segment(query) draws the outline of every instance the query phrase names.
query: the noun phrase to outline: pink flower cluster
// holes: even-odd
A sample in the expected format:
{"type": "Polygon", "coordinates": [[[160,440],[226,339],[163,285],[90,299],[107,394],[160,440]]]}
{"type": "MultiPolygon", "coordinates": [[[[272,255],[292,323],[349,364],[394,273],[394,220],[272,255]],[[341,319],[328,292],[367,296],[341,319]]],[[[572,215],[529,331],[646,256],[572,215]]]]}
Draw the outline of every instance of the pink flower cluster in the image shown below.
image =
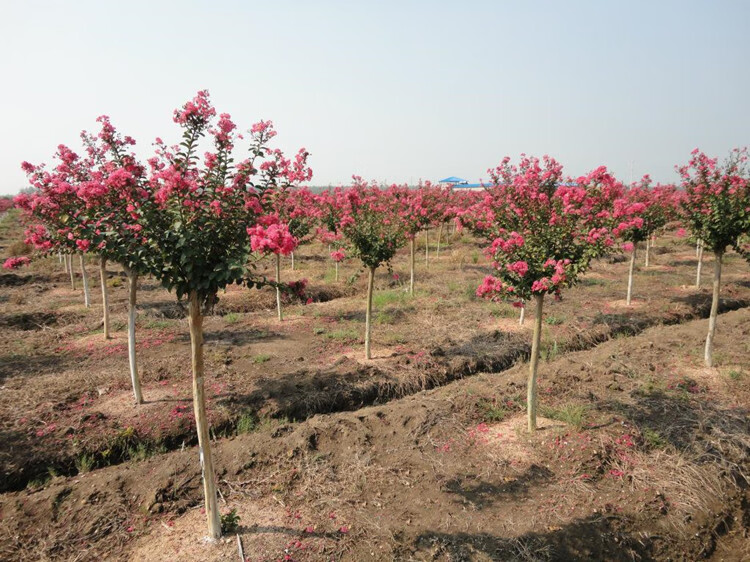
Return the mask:
{"type": "Polygon", "coordinates": [[[521,277],[524,277],[528,271],[529,267],[527,262],[523,261],[517,261],[506,265],[507,269],[512,272],[515,273],[521,277]]]}
{"type": "Polygon", "coordinates": [[[175,110],[173,120],[177,123],[183,125],[192,120],[204,123],[208,121],[211,117],[215,116],[216,112],[209,100],[208,90],[203,90],[198,92],[196,96],[192,101],[188,101],[181,109],[175,110]]]}
{"type": "Polygon", "coordinates": [[[346,256],[345,257],[345,253],[343,250],[339,249],[340,250],[331,251],[330,256],[335,262],[340,262],[344,260],[346,256]]]}
{"type": "Polygon", "coordinates": [[[29,265],[31,260],[25,256],[19,257],[12,257],[7,259],[3,264],[3,269],[11,270],[19,268],[23,266],[29,265]]]}
{"type": "Polygon", "coordinates": [[[491,299],[513,292],[513,288],[503,285],[502,281],[493,276],[487,275],[483,280],[482,284],[476,289],[476,297],[491,299]]]}
{"type": "Polygon", "coordinates": [[[262,225],[258,225],[246,229],[251,241],[251,247],[253,251],[261,253],[287,255],[294,251],[298,243],[296,239],[290,233],[287,225],[278,223],[274,223],[266,227],[262,225]]]}

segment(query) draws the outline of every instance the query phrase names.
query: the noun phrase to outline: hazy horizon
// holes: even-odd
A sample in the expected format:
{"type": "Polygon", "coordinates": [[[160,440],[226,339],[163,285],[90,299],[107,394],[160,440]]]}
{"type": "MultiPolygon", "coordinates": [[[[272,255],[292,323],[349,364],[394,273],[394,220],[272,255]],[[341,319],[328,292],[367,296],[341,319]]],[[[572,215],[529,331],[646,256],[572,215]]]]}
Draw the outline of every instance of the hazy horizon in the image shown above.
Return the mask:
{"type": "Polygon", "coordinates": [[[88,1],[65,5],[52,2],[5,3],[0,28],[0,70],[5,79],[0,99],[5,110],[0,155],[0,194],[14,193],[28,185],[20,161],[50,162],[59,143],[80,151],[79,131],[96,129],[95,117],[106,113],[119,130],[136,138],[140,157],[149,157],[155,136],[176,143],[180,129],[171,121],[172,111],[201,89],[208,89],[218,111],[230,113],[242,131],[260,119],[272,119],[279,133],[276,145],[289,153],[304,145],[310,152],[314,186],[347,185],[353,174],[387,183],[413,183],[456,175],[475,183],[505,156],[551,154],[564,165],[566,175],[577,176],[603,164],[626,183],[648,173],[656,182],[676,181],[674,166],[686,162],[693,147],[723,159],[731,148],[750,144],[750,117],[747,110],[750,2],[538,2],[533,5],[502,2],[384,2],[374,6],[342,2],[135,2],[114,6],[88,1]]]}

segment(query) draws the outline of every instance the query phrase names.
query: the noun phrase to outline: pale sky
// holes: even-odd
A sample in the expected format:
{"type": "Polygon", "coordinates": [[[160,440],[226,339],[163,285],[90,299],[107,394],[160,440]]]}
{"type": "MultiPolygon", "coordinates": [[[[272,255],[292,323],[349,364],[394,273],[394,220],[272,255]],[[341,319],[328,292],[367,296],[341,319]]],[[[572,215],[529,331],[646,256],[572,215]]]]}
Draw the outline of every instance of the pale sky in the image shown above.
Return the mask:
{"type": "Polygon", "coordinates": [[[4,108],[0,138],[0,193],[14,193],[27,184],[19,162],[48,162],[60,142],[79,149],[78,134],[83,129],[96,130],[95,117],[107,113],[120,131],[137,138],[140,156],[150,157],[155,136],[176,142],[180,130],[171,122],[172,111],[201,89],[208,89],[219,112],[229,112],[242,130],[262,118],[273,120],[279,132],[278,146],[290,152],[302,146],[310,150],[314,185],[348,184],[352,173],[383,182],[413,182],[455,175],[475,181],[506,155],[549,153],[560,161],[569,175],[579,175],[603,163],[625,182],[649,172],[658,181],[675,181],[674,165],[684,163],[696,145],[711,155],[724,157],[732,147],[750,145],[750,1],[460,1],[335,2],[313,1],[75,1],[0,1],[0,107],[4,108]]]}

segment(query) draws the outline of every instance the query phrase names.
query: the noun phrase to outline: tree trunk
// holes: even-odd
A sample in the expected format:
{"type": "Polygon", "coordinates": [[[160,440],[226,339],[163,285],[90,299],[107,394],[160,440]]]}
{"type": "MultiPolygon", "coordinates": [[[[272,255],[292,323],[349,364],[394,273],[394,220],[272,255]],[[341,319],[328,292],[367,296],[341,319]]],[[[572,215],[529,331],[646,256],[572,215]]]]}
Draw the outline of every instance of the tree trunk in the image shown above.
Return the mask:
{"type": "Polygon", "coordinates": [[[523,300],[522,302],[522,306],[520,310],[519,323],[522,326],[524,324],[525,316],[526,304],[523,300]]]}
{"type": "Polygon", "coordinates": [[[125,270],[128,282],[128,354],[131,380],[136,404],[143,404],[143,399],[140,380],[136,360],[136,340],[135,333],[137,284],[138,274],[126,267],[125,270]]]}
{"type": "Polygon", "coordinates": [[[701,285],[702,266],[703,256],[703,246],[702,242],[699,242],[698,253],[697,275],[696,278],[696,288],[700,289],[701,285]]]}
{"type": "Polygon", "coordinates": [[[536,384],[539,356],[539,352],[542,328],[543,294],[534,295],[536,314],[533,334],[530,369],[527,390],[527,409],[528,431],[532,432],[536,430],[537,394],[536,384]]]}
{"type": "Polygon", "coordinates": [[[436,250],[436,258],[439,258],[440,247],[442,234],[444,224],[442,221],[439,226],[436,250]]]}
{"type": "Polygon", "coordinates": [[[189,298],[189,319],[193,381],[193,402],[199,448],[199,456],[201,465],[204,488],[204,496],[209,538],[215,540],[221,538],[221,522],[218,508],[216,484],[212,458],[208,422],[206,413],[204,385],[203,342],[203,318],[198,297],[196,291],[191,291],[189,298]]]}
{"type": "Polygon", "coordinates": [[[697,240],[696,243],[696,256],[697,258],[700,254],[701,244],[701,240],[697,240]]]}
{"type": "Polygon", "coordinates": [[[722,264],[722,253],[715,253],[713,288],[712,303],[710,312],[709,323],[709,329],[706,341],[704,357],[706,366],[713,367],[713,356],[712,358],[713,342],[715,332],[719,301],[722,264]]]}
{"type": "Polygon", "coordinates": [[[283,321],[282,307],[281,302],[281,291],[278,285],[280,282],[280,254],[275,254],[275,279],[277,284],[276,291],[277,312],[277,316],[279,321],[283,321]]]}
{"type": "Polygon", "coordinates": [[[108,292],[106,266],[106,259],[102,256],[100,259],[100,275],[102,296],[103,318],[103,329],[104,339],[110,339],[110,320],[109,315],[108,292]]]}
{"type": "MultiPolygon", "coordinates": [[[[633,276],[636,258],[637,246],[634,244],[629,267],[626,302],[626,306],[630,306],[631,302],[633,279],[633,276]]],[[[647,245],[646,253],[648,256],[648,247],[647,245]]],[[[648,244],[648,238],[646,243],[648,244]]],[[[647,260],[648,263],[648,257],[647,260]]]]}
{"type": "MultiPolygon", "coordinates": [[[[645,267],[649,267],[650,263],[650,252],[652,245],[650,238],[651,237],[647,237],[646,239],[645,258],[645,267]]],[[[634,254],[635,252],[635,247],[634,249],[634,254]]]]}
{"type": "Polygon", "coordinates": [[[410,279],[409,292],[412,297],[414,294],[415,267],[415,240],[413,237],[410,241],[410,279]]]}
{"type": "Polygon", "coordinates": [[[85,307],[88,308],[90,307],[90,294],[87,273],[85,268],[84,259],[84,254],[79,255],[83,287],[84,291],[84,299],[85,307]]]}
{"type": "Polygon", "coordinates": [[[72,255],[66,254],[65,258],[66,260],[66,267],[69,274],[72,290],[76,290],[75,279],[72,263],[72,255]]]}
{"type": "Polygon", "coordinates": [[[367,294],[366,316],[365,337],[365,356],[367,360],[371,359],[371,324],[372,306],[374,282],[375,268],[370,266],[369,270],[367,294]]]}
{"type": "Polygon", "coordinates": [[[338,284],[339,278],[339,265],[338,261],[336,261],[334,262],[335,266],[335,282],[337,282],[338,284]]]}
{"type": "Polygon", "coordinates": [[[295,256],[294,252],[291,252],[291,268],[293,272],[295,269],[295,256]]]}
{"type": "Polygon", "coordinates": [[[425,236],[425,264],[428,264],[429,252],[429,245],[428,230],[424,230],[425,236]]]}

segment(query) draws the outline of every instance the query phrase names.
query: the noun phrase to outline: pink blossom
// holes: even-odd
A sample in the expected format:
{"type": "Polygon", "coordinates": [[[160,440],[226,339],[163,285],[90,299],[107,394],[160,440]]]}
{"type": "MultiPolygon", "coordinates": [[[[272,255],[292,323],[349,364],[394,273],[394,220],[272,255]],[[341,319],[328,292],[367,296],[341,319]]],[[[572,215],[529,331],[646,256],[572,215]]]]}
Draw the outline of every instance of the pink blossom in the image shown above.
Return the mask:
{"type": "Polygon", "coordinates": [[[527,262],[523,261],[517,261],[506,266],[508,270],[517,274],[522,278],[528,271],[528,266],[527,262]]]}
{"type": "Polygon", "coordinates": [[[30,258],[24,256],[19,257],[13,257],[9,258],[4,262],[2,267],[9,270],[16,269],[30,264],[30,258]]]}

